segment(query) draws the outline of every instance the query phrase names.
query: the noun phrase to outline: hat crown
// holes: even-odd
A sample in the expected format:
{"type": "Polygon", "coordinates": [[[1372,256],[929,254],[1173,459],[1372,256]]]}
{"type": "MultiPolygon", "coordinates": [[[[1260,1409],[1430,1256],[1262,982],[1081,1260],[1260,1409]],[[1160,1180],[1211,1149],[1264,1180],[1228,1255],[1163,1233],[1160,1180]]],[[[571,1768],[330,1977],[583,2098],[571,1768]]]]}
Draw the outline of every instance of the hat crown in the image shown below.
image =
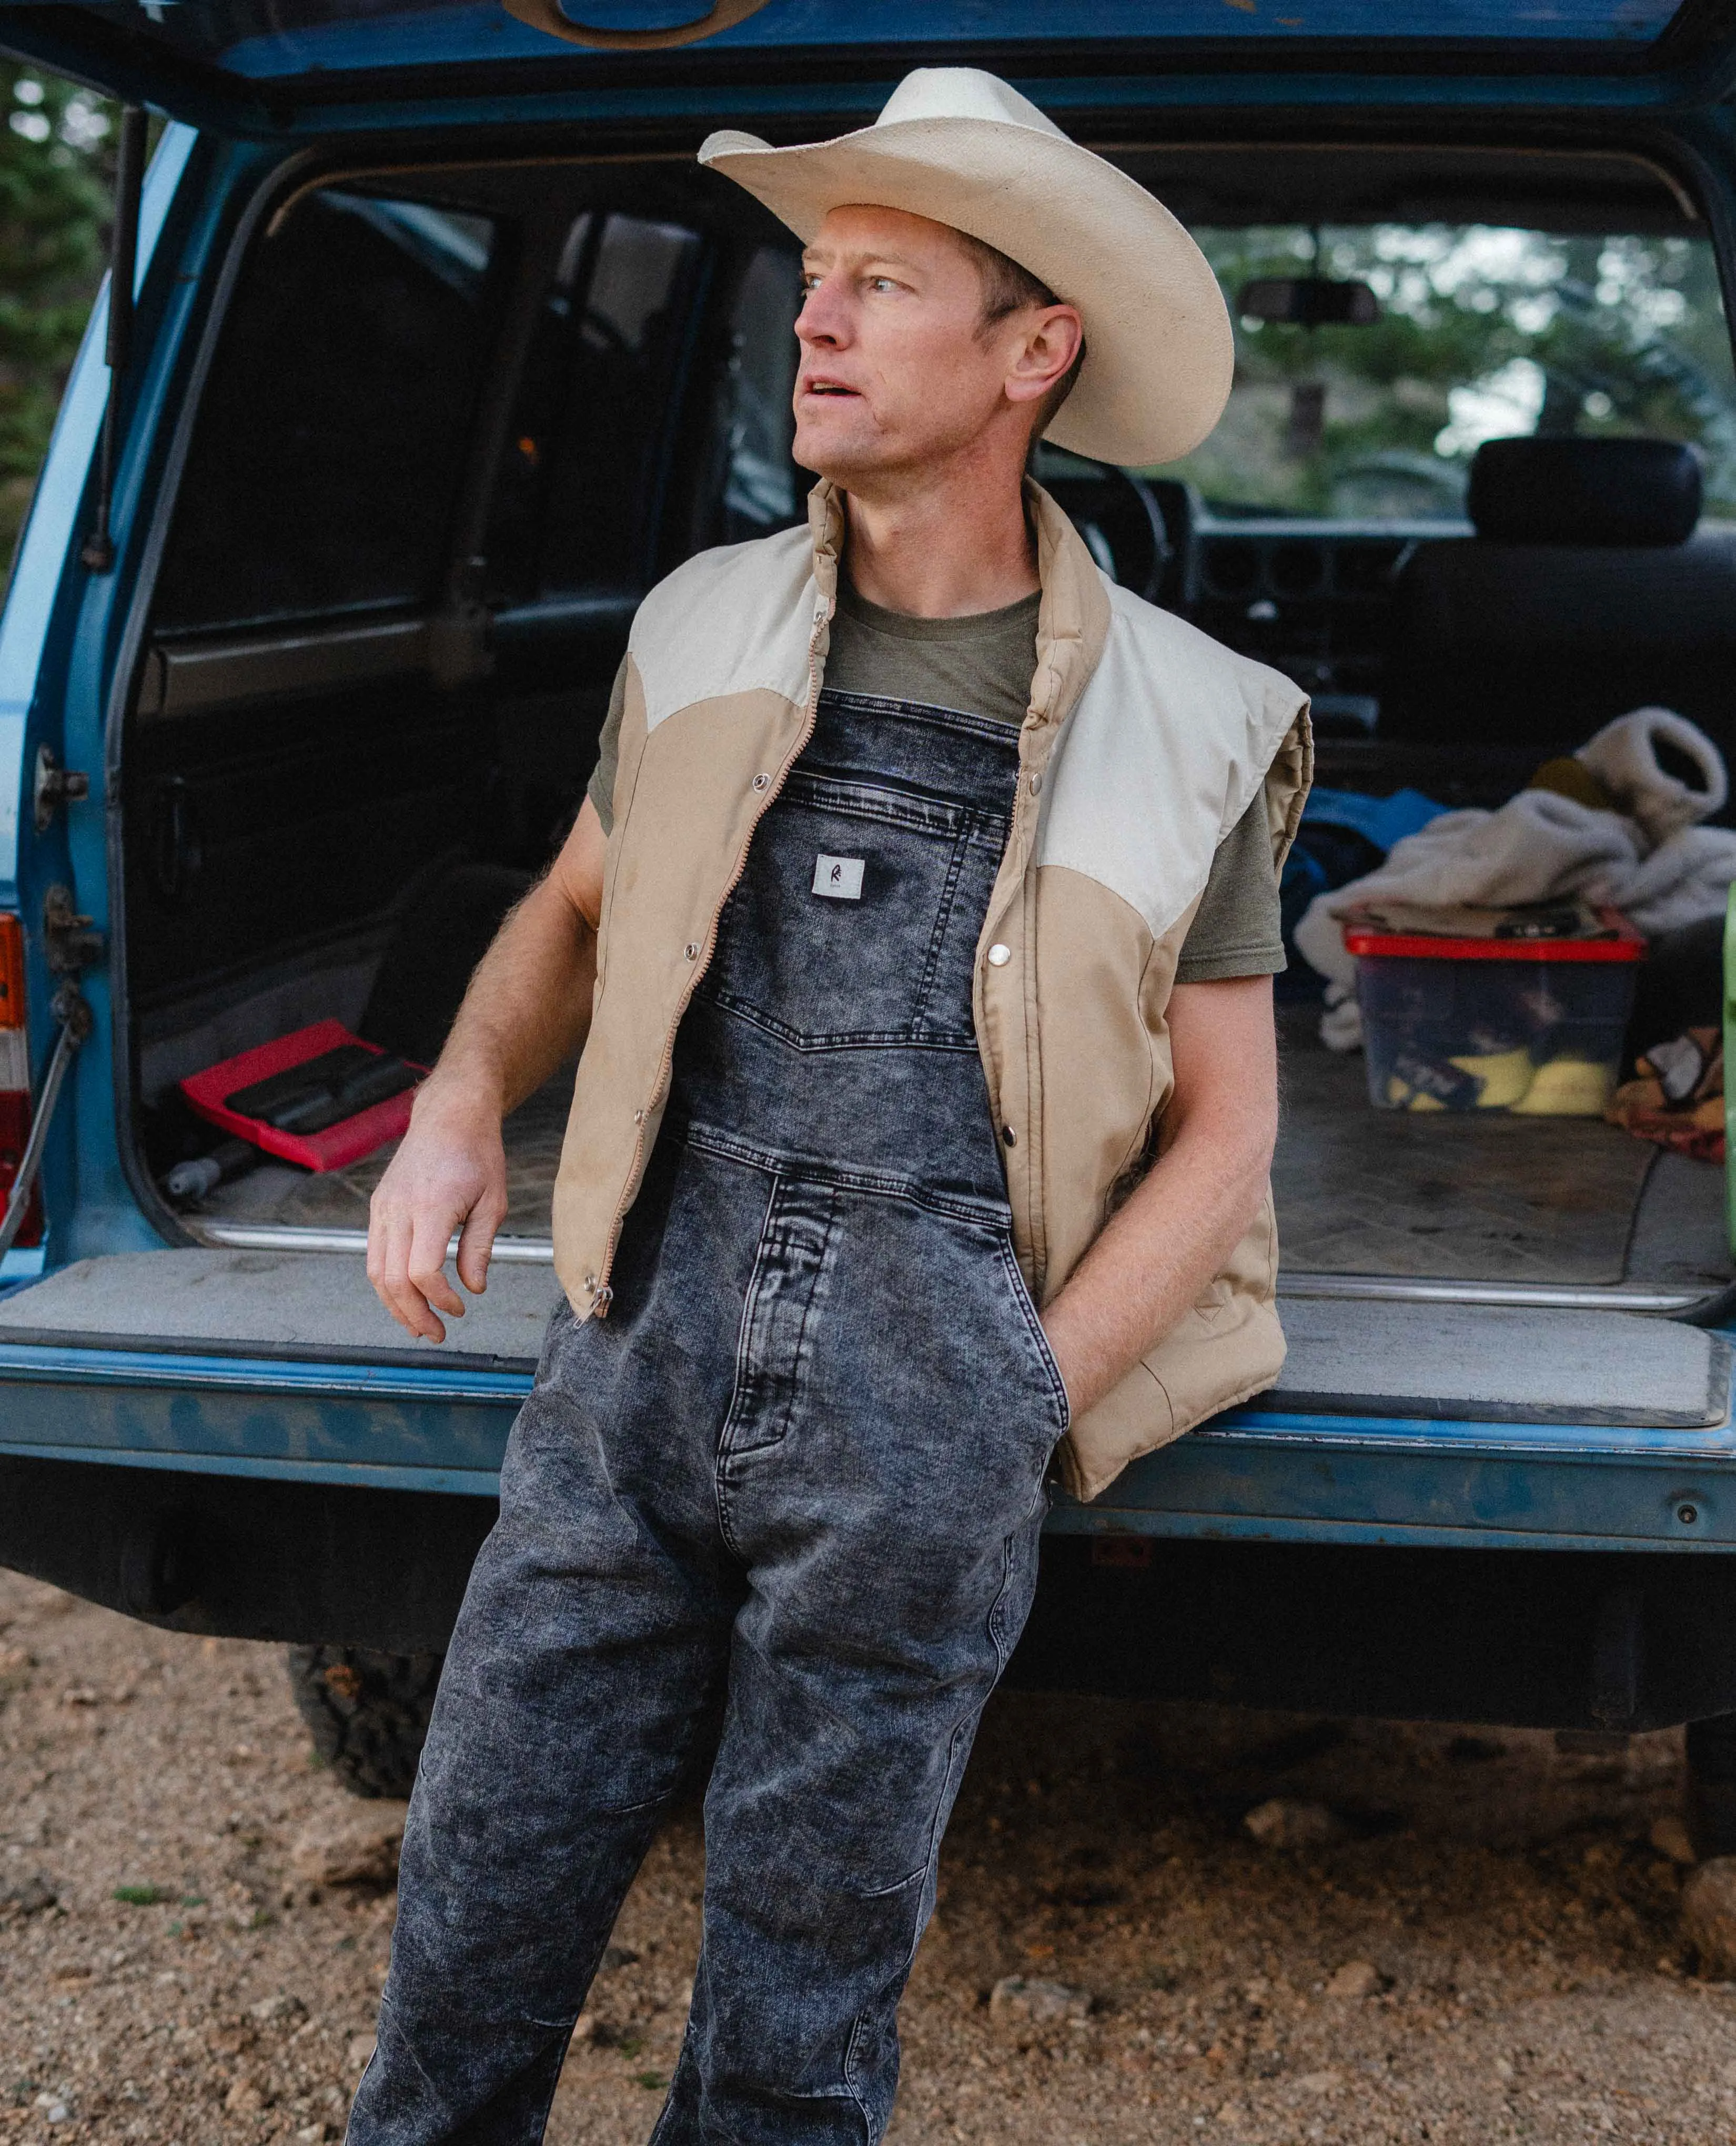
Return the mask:
{"type": "Polygon", "coordinates": [[[874,122],[877,127],[911,121],[973,119],[1021,127],[1065,139],[1064,132],[1045,112],[1004,81],[985,70],[966,67],[929,67],[913,70],[898,85],[874,122]]]}

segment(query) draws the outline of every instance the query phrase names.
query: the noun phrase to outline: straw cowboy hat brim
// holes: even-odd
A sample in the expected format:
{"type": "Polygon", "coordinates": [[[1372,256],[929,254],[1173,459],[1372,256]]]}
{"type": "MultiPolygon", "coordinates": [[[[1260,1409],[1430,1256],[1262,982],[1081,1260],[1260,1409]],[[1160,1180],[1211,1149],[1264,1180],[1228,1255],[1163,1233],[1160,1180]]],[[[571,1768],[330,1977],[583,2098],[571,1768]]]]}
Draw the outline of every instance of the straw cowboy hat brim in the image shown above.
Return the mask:
{"type": "Polygon", "coordinates": [[[700,162],[739,182],[806,242],[833,207],[859,204],[903,210],[955,227],[1005,252],[1081,313],[1087,354],[1074,389],[1047,432],[1057,445],[1096,461],[1135,465],[1161,463],[1185,456],[1214,429],[1229,395],[1234,362],[1233,333],[1217,278],[1181,223],[1131,177],[1064,135],[1038,108],[998,78],[975,69],[920,69],[905,77],[872,126],[825,142],[779,147],[733,129],[712,133],[700,149],[700,162]]]}

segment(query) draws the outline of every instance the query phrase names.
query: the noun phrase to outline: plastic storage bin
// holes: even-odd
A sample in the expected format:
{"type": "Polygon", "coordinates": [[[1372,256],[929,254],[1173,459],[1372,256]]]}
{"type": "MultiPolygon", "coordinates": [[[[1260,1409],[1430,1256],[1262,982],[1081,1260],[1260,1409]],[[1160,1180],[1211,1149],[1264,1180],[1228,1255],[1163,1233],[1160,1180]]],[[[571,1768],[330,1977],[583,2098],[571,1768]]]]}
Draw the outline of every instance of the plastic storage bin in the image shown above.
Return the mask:
{"type": "Polygon", "coordinates": [[[1621,1047],[1645,941],[1616,912],[1572,906],[1557,910],[1443,913],[1367,908],[1345,918],[1345,946],[1356,959],[1369,1098],[1376,1108],[1424,1112],[1487,1110],[1552,1116],[1599,1116],[1613,1095],[1621,1073],[1621,1047]]]}

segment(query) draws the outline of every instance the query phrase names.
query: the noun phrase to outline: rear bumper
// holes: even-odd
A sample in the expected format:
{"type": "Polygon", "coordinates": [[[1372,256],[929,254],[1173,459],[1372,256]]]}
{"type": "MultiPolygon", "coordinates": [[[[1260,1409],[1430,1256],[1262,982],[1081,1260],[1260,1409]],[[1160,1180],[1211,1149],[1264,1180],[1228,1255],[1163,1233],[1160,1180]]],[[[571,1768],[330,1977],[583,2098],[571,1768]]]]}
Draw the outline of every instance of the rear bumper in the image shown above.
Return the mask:
{"type": "MultiPolygon", "coordinates": [[[[1736,1421],[1694,1428],[1451,1420],[1250,1409],[1235,1410],[1132,1466],[1093,1505],[1058,1499],[1049,1524],[1055,1534],[1391,1547],[1712,1553],[1736,1550],[1736,1421]]],[[[170,1346],[109,1347],[41,1340],[0,1343],[0,1455],[290,1483],[491,1499],[506,1435],[532,1375],[523,1363],[403,1355],[396,1362],[185,1352],[170,1346]]]]}

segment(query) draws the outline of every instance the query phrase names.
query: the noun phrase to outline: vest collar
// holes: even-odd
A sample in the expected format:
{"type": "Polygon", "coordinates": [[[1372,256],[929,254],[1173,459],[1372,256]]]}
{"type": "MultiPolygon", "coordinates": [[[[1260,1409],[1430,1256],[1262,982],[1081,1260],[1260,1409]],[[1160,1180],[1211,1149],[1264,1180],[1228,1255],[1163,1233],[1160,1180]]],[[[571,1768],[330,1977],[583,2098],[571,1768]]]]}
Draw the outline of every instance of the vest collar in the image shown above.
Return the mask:
{"type": "MultiPolygon", "coordinates": [[[[1067,516],[1035,482],[1027,478],[1023,485],[1026,511],[1035,535],[1040,591],[1034,672],[1028,721],[1044,729],[1060,726],[1075,705],[1101,656],[1109,629],[1110,606],[1100,570],[1067,516]]],[[[834,608],[847,532],[843,491],[829,480],[821,479],[811,490],[807,502],[816,585],[829,616],[834,608]]]]}

